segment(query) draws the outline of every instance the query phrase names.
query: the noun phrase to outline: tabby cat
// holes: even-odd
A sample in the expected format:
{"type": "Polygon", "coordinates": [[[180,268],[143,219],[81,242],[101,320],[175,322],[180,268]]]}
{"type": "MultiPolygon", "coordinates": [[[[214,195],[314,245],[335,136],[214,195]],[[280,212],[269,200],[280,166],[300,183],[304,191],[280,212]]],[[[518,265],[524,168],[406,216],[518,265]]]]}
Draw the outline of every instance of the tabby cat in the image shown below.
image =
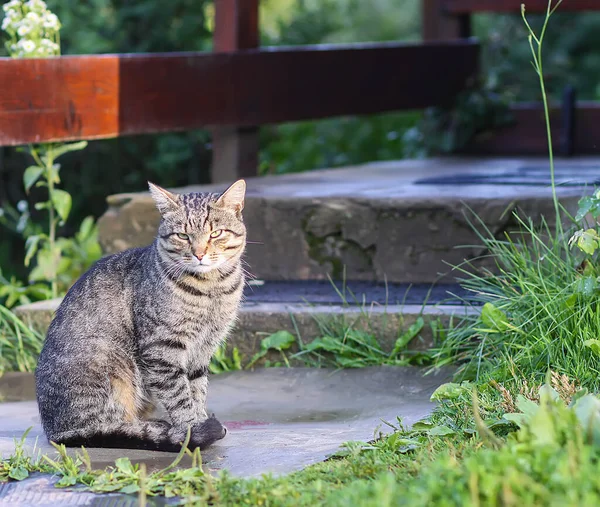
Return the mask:
{"type": "Polygon", "coordinates": [[[74,284],[59,307],[48,331],[36,372],[37,397],[43,428],[49,440],[71,446],[142,448],[169,451],[178,450],[190,427],[190,448],[203,448],[225,436],[226,428],[212,415],[207,417],[206,406],[209,361],[236,318],[244,287],[244,273],[241,263],[246,241],[246,231],[242,218],[246,184],[240,179],[221,195],[208,193],[175,194],[150,183],[151,194],[161,215],[161,221],[155,241],[149,247],[132,249],[106,257],[99,261],[74,284]],[[148,419],[156,404],[165,408],[170,420],[148,419]]]}

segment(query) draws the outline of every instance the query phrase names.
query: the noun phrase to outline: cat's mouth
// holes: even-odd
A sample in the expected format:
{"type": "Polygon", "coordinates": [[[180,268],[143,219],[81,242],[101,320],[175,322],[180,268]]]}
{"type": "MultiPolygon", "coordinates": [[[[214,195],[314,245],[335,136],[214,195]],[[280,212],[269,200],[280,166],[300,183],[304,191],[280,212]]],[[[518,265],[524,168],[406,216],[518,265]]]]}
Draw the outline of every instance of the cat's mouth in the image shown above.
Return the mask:
{"type": "Polygon", "coordinates": [[[226,259],[219,259],[215,261],[205,257],[201,260],[199,260],[195,257],[192,257],[191,262],[191,268],[194,272],[199,273],[207,273],[213,271],[222,266],[226,263],[226,259]]]}

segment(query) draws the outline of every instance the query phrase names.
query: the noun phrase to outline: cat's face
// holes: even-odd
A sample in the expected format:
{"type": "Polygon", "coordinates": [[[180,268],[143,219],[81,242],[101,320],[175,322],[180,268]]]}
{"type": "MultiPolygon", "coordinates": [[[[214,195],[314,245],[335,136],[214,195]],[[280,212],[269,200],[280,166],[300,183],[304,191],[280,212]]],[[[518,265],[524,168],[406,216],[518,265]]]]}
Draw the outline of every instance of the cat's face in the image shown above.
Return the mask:
{"type": "Polygon", "coordinates": [[[158,244],[163,256],[172,262],[171,269],[173,275],[177,276],[183,272],[205,273],[220,268],[226,268],[238,262],[244,250],[246,241],[246,231],[242,218],[246,185],[242,179],[233,184],[221,195],[205,193],[174,194],[151,183],[149,185],[152,196],[162,217],[158,233],[158,244]]]}

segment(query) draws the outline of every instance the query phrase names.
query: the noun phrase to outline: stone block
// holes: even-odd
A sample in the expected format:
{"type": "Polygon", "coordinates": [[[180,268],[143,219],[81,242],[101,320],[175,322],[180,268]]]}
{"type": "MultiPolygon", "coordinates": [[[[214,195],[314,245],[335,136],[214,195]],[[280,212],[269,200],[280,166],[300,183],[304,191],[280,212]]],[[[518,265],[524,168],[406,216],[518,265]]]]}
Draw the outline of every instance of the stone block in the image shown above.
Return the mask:
{"type": "MultiPolygon", "coordinates": [[[[421,316],[425,322],[423,329],[410,343],[410,350],[428,350],[434,343],[432,321],[446,327],[452,317],[460,318],[475,310],[465,306],[435,306],[407,305],[371,306],[287,304],[279,303],[247,303],[242,306],[237,324],[231,332],[227,341],[228,352],[236,347],[243,358],[245,365],[260,349],[262,340],[270,334],[283,330],[288,331],[305,343],[324,335],[323,326],[332,329],[342,329],[346,326],[369,332],[377,337],[384,351],[391,351],[397,338],[421,316]]],[[[17,315],[40,332],[45,333],[61,300],[56,299],[49,301],[20,306],[15,311],[17,315]]],[[[260,365],[267,360],[282,361],[280,353],[271,353],[255,364],[260,365]]],[[[297,342],[288,352],[288,356],[298,351],[299,347],[297,342]]],[[[300,365],[302,361],[297,361],[293,364],[300,365]]]]}
{"type": "MultiPolygon", "coordinates": [[[[307,280],[338,279],[382,281],[405,283],[428,283],[452,278],[451,267],[476,258],[484,252],[472,224],[480,219],[494,237],[499,237],[518,228],[512,211],[519,208],[521,216],[539,223],[543,217],[551,224],[555,218],[550,189],[543,185],[463,185],[418,184],[417,179],[456,172],[497,174],[536,162],[529,160],[444,159],[425,161],[395,161],[342,169],[249,179],[247,199],[244,214],[249,240],[246,256],[250,272],[261,280],[307,280]]],[[[108,199],[109,210],[99,220],[100,240],[105,251],[111,253],[132,247],[148,245],[153,239],[160,218],[148,193],[111,195],[108,199]]],[[[584,189],[578,187],[561,187],[558,192],[566,209],[573,210],[584,189]]],[[[221,191],[224,186],[175,188],[179,192],[198,191],[221,191]]],[[[569,163],[585,165],[586,160],[569,163]]]]}

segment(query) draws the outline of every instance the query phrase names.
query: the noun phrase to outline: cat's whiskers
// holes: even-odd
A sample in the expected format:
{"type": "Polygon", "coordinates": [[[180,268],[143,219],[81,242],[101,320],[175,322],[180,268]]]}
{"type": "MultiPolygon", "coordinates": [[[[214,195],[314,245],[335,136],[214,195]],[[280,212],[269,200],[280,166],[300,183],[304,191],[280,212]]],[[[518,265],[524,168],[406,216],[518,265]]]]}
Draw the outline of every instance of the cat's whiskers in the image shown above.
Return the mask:
{"type": "Polygon", "coordinates": [[[242,258],[241,261],[241,268],[246,277],[246,281],[250,280],[256,280],[256,276],[247,269],[245,267],[250,268],[249,264],[246,260],[242,258]]]}
{"type": "Polygon", "coordinates": [[[159,283],[165,282],[169,278],[175,281],[179,280],[182,274],[186,270],[185,261],[182,259],[177,259],[162,272],[160,276],[159,283]]]}

